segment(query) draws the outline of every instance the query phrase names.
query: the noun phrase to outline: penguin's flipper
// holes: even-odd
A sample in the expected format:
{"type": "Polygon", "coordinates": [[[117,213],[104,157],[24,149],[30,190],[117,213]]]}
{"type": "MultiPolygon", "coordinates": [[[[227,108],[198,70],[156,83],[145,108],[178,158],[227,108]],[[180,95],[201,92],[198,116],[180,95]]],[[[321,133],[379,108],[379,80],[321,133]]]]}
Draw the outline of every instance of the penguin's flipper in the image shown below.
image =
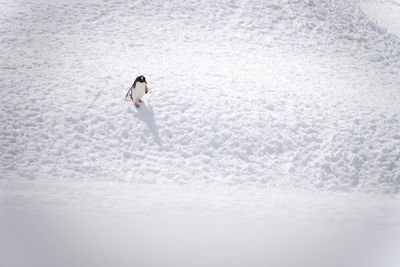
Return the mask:
{"type": "Polygon", "coordinates": [[[146,84],[145,86],[145,94],[149,93],[148,92],[148,88],[146,84]]]}
{"type": "MultiPolygon", "coordinates": [[[[127,97],[132,90],[132,86],[128,91],[126,95],[126,99],[127,97]]],[[[131,94],[131,99],[132,97],[132,92],[131,94]]]]}

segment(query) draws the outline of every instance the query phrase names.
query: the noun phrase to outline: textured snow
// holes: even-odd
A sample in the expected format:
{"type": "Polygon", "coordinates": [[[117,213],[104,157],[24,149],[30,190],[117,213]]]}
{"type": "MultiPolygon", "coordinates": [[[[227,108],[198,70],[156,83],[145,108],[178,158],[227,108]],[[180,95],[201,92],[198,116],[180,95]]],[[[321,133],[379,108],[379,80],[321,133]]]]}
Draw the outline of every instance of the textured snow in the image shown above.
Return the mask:
{"type": "Polygon", "coordinates": [[[96,260],[102,259],[105,266],[400,266],[394,248],[399,246],[400,134],[400,38],[398,34],[398,5],[396,1],[279,1],[126,1],[122,0],[58,1],[0,0],[0,235],[7,236],[0,243],[0,266],[101,266],[96,260]],[[145,75],[150,90],[138,110],[125,95],[137,75],[145,75]],[[79,250],[98,255],[80,262],[79,250]],[[90,218],[87,224],[80,221],[82,214],[90,218]],[[46,258],[50,253],[55,259],[46,258]]]}
{"type": "Polygon", "coordinates": [[[361,2],[361,6],[364,12],[373,20],[377,22],[380,26],[385,28],[391,33],[400,36],[400,1],[396,0],[384,0],[374,1],[366,0],[361,2]]]}
{"type": "Polygon", "coordinates": [[[400,141],[398,73],[399,68],[398,39],[385,33],[362,13],[355,4],[322,2],[278,2],[274,4],[229,2],[213,3],[204,1],[159,3],[99,2],[95,4],[65,3],[29,3],[19,10],[19,3],[2,3],[5,7],[15,10],[2,18],[1,90],[1,169],[4,177],[115,180],[167,183],[192,183],[292,185],[303,187],[321,187],[327,189],[384,192],[398,192],[400,180],[398,160],[400,141]],[[139,111],[122,99],[134,79],[138,74],[146,74],[151,92],[145,99],[147,103],[139,111]]]}

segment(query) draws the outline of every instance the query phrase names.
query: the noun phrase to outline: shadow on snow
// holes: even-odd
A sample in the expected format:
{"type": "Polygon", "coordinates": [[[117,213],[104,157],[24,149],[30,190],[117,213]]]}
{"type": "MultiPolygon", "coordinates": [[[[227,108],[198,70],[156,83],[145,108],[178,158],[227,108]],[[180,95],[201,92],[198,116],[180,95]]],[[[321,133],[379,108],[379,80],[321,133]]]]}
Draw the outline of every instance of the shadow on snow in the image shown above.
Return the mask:
{"type": "Polygon", "coordinates": [[[138,109],[137,107],[137,112],[134,113],[135,117],[136,117],[143,121],[147,126],[152,134],[154,139],[157,144],[161,146],[161,139],[160,139],[158,126],[155,122],[154,112],[152,107],[149,105],[148,107],[146,104],[142,103],[138,109]]]}

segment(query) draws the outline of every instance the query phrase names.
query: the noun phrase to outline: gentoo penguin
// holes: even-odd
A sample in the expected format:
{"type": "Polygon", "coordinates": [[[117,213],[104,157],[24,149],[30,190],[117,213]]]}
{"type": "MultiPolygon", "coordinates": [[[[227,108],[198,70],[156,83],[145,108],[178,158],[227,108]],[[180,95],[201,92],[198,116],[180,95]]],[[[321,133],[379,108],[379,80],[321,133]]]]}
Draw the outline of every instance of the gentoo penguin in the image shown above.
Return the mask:
{"type": "Polygon", "coordinates": [[[143,95],[148,93],[147,83],[145,77],[141,75],[135,79],[135,80],[133,84],[126,94],[126,98],[130,93],[130,96],[136,107],[139,107],[139,102],[144,102],[140,99],[143,95]]]}

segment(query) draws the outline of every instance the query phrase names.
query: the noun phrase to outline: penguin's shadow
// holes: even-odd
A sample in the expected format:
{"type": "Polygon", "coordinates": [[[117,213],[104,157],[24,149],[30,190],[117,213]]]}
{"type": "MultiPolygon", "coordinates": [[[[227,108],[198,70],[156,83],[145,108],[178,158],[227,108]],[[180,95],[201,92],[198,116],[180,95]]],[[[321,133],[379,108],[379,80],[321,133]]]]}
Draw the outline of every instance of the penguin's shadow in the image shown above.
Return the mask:
{"type": "Polygon", "coordinates": [[[134,112],[134,116],[138,118],[144,122],[149,129],[156,143],[161,146],[161,140],[159,134],[159,128],[157,124],[155,122],[154,111],[152,107],[150,105],[148,106],[143,103],[137,108],[137,112],[134,112]]]}

